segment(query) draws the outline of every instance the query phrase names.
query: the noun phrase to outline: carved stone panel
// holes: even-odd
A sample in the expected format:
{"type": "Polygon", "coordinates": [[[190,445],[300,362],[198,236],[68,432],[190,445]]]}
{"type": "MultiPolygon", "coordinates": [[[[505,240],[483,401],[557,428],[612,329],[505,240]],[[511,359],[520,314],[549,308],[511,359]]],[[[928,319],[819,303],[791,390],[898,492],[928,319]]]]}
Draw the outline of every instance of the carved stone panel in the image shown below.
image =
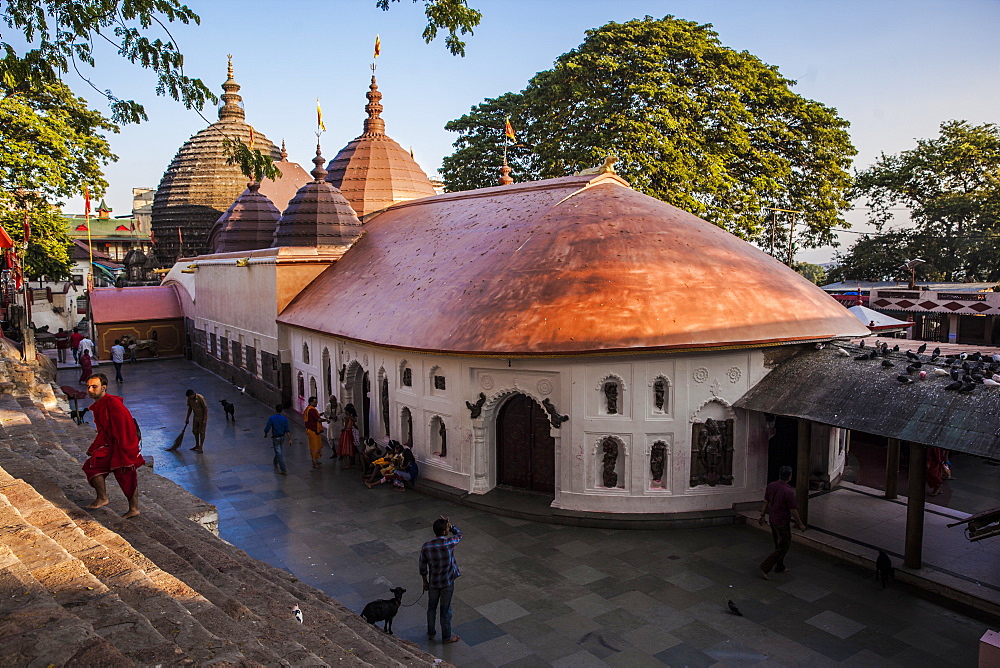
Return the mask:
{"type": "Polygon", "coordinates": [[[733,485],[733,441],[734,421],[731,419],[720,421],[709,418],[703,423],[693,423],[692,428],[692,444],[690,485],[693,487],[701,485],[733,485]]]}

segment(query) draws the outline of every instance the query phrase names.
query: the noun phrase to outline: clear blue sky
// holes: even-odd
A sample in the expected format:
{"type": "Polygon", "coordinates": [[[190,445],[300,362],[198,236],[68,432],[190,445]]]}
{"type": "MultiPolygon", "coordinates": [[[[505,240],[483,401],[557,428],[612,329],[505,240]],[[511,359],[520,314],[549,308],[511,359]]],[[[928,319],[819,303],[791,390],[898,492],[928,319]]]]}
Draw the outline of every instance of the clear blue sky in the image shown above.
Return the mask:
{"type": "MultiPolygon", "coordinates": [[[[481,25],[468,40],[466,58],[449,55],[441,38],[429,45],[423,44],[423,4],[403,0],[386,13],[375,8],[375,0],[241,0],[188,0],[189,6],[203,18],[200,27],[169,26],[186,58],[186,72],[202,78],[220,94],[226,71],[226,55],[231,52],[249,123],[276,143],[286,139],[291,159],[310,169],[315,145],[315,98],[321,98],[327,130],[321,141],[327,160],[361,131],[374,35],[379,32],[382,42],[378,73],[388,134],[408,149],[412,147],[419,163],[433,176],[456,137],[442,126],[485,98],[521,90],[532,75],[551,66],[555,58],[581,43],[586,29],[648,15],[660,18],[667,15],[713,25],[724,45],[755,54],[798,83],[795,92],[835,108],[851,125],[858,169],[869,165],[881,152],[892,153],[912,147],[916,138],[933,137],[942,120],[965,119],[975,123],[1000,121],[1000,0],[882,0],[822,2],[815,0],[616,0],[468,0],[485,14],[481,25]]],[[[106,169],[111,188],[107,199],[116,215],[130,212],[132,187],[155,187],[178,147],[207,123],[175,102],[155,97],[150,74],[119,61],[111,50],[101,53],[93,78],[97,86],[144,103],[151,119],[110,138],[119,162],[106,169]]],[[[831,259],[831,248],[802,252],[800,259],[819,262],[831,259]]],[[[99,108],[100,97],[70,77],[69,85],[99,108]]],[[[66,211],[82,210],[82,200],[72,200],[66,211]]],[[[203,113],[213,121],[218,113],[212,108],[203,113]]],[[[863,222],[863,215],[851,213],[852,222],[863,222]]],[[[842,235],[847,244],[855,235],[842,235]]]]}

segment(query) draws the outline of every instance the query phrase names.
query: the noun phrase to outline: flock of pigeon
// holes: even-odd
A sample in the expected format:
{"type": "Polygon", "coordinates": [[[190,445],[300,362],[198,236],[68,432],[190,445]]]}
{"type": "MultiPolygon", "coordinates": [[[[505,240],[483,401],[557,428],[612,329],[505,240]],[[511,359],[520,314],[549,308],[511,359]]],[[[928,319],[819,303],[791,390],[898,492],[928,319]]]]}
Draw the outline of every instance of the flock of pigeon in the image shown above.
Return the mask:
{"type": "MultiPolygon", "coordinates": [[[[928,358],[924,354],[928,345],[924,342],[915,352],[904,351],[907,363],[906,370],[895,377],[900,383],[911,384],[929,379],[951,380],[943,389],[963,393],[971,393],[979,386],[1000,387],[1000,353],[989,356],[976,352],[941,356],[941,349],[936,347],[928,358]]],[[[857,362],[881,360],[881,366],[886,370],[896,368],[897,363],[889,359],[891,352],[899,353],[899,345],[889,348],[888,344],[876,342],[869,352],[863,352],[853,358],[857,362]]],[[[839,347],[836,353],[847,358],[851,353],[839,347]]],[[[864,350],[866,345],[863,339],[860,344],[860,349],[864,350]]]]}

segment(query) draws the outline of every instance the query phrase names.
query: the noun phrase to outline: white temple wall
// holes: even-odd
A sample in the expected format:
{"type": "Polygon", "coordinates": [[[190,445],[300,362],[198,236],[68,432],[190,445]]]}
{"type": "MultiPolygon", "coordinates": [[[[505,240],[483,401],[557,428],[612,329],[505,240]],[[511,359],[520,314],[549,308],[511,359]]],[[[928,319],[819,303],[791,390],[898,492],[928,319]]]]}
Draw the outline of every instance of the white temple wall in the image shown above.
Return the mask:
{"type": "MultiPolygon", "coordinates": [[[[238,267],[231,260],[224,262],[200,261],[194,274],[182,277],[193,299],[190,313],[186,309],[185,316],[193,321],[195,328],[216,335],[216,342],[221,337],[242,342],[244,346],[254,346],[257,356],[257,369],[262,367],[260,352],[265,351],[277,355],[279,350],[278,327],[276,320],[276,277],[274,264],[253,264],[247,267],[238,267]]],[[[214,356],[220,357],[217,348],[214,356]]]]}
{"type": "MultiPolygon", "coordinates": [[[[570,419],[549,431],[554,441],[555,481],[554,507],[590,512],[655,513],[729,509],[736,503],[759,501],[766,483],[768,442],[763,416],[731,407],[767,371],[761,350],[742,350],[707,353],[550,359],[515,359],[469,358],[388,350],[289,328],[289,341],[293,354],[293,382],[301,372],[306,380],[316,377],[321,403],[326,403],[319,352],[326,346],[340,363],[333,367],[334,393],[345,403],[355,397],[364,371],[370,379],[370,435],[380,441],[406,439],[406,414],[412,423],[412,446],[422,477],[473,493],[485,493],[497,486],[497,419],[506,399],[517,393],[529,396],[540,406],[547,400],[554,411],[570,419]],[[693,425],[709,418],[733,423],[732,484],[692,485],[693,425]],[[613,437],[618,447],[615,487],[604,487],[602,442],[613,437]],[[656,443],[665,445],[665,460],[660,484],[653,484],[650,458],[656,443]],[[381,405],[381,378],[388,380],[388,435],[381,405]],[[604,385],[610,381],[617,386],[617,405],[610,411],[604,385]],[[307,364],[297,350],[306,343],[312,352],[307,364]],[[656,382],[661,381],[665,390],[662,404],[658,406],[656,382]],[[440,427],[444,425],[448,448],[442,457],[440,427]],[[483,393],[479,417],[471,418],[471,409],[483,393]],[[343,383],[337,372],[347,367],[343,383]]],[[[329,437],[337,439],[340,424],[335,424],[329,437]]]]}

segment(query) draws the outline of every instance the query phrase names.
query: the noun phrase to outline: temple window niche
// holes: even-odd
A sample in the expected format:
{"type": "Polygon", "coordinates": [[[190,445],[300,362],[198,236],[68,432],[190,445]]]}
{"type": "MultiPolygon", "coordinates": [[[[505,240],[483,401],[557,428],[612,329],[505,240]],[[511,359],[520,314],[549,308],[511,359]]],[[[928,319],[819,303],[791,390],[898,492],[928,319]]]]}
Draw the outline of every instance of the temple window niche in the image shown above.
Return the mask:
{"type": "Polygon", "coordinates": [[[403,360],[400,365],[400,386],[403,387],[412,388],[412,368],[406,360],[403,360]]]}
{"type": "Polygon", "coordinates": [[[597,486],[612,489],[625,488],[624,463],[627,452],[627,448],[623,440],[616,436],[604,436],[597,442],[595,452],[597,460],[597,486]]]}
{"type": "Polygon", "coordinates": [[[651,396],[652,414],[657,415],[669,415],[671,412],[671,387],[669,379],[662,375],[658,375],[653,381],[651,385],[651,396]]]}
{"type": "Polygon", "coordinates": [[[437,395],[441,395],[445,394],[446,388],[446,378],[444,372],[445,371],[436,365],[431,371],[430,375],[431,385],[431,394],[437,395]]]}
{"type": "Polygon", "coordinates": [[[610,374],[598,383],[597,389],[599,393],[599,407],[598,414],[606,416],[617,416],[626,414],[624,399],[624,394],[626,390],[626,386],[624,380],[619,376],[615,374],[610,374]]]}
{"type": "Polygon", "coordinates": [[[669,455],[669,444],[664,440],[656,440],[650,448],[649,453],[650,481],[649,485],[650,489],[664,489],[664,484],[663,479],[668,470],[667,463],[669,455]]]}
{"type": "Polygon", "coordinates": [[[304,342],[302,346],[302,361],[305,365],[310,363],[310,353],[309,349],[308,344],[304,342]]]}
{"type": "Polygon", "coordinates": [[[434,416],[430,423],[430,441],[432,454],[442,457],[447,457],[447,428],[442,418],[438,416],[434,416]]]}

